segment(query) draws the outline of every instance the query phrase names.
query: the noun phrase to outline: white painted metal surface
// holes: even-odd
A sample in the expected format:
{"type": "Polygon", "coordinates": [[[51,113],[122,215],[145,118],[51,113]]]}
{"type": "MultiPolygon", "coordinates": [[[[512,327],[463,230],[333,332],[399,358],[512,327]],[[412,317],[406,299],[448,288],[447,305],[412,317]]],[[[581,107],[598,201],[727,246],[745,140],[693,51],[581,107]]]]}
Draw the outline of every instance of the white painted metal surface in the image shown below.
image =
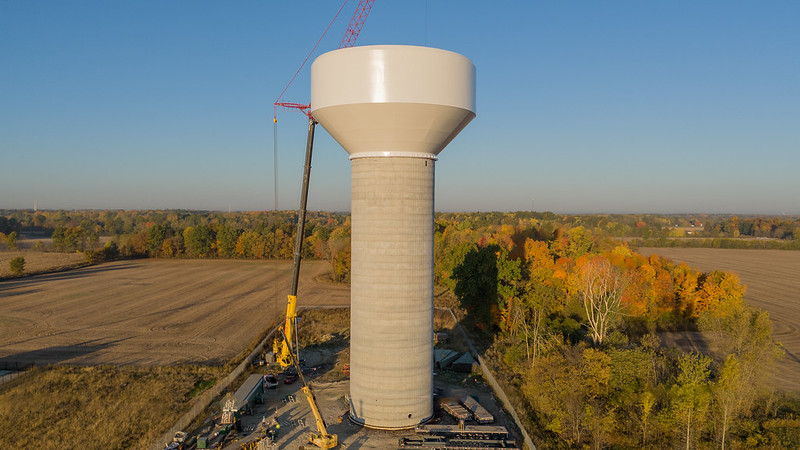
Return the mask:
{"type": "Polygon", "coordinates": [[[351,155],[362,152],[389,151],[421,152],[436,155],[475,117],[475,69],[471,61],[462,55],[444,50],[411,46],[365,46],[338,50],[321,55],[313,62],[311,70],[311,95],[312,113],[318,121],[351,155]]]}
{"type": "Polygon", "coordinates": [[[393,429],[414,427],[432,417],[433,363],[432,343],[434,167],[436,156],[475,115],[474,66],[467,58],[455,53],[431,48],[404,46],[370,46],[342,49],[321,55],[312,65],[311,96],[313,117],[349,152],[352,161],[351,382],[351,418],[370,427],[393,429]]]}

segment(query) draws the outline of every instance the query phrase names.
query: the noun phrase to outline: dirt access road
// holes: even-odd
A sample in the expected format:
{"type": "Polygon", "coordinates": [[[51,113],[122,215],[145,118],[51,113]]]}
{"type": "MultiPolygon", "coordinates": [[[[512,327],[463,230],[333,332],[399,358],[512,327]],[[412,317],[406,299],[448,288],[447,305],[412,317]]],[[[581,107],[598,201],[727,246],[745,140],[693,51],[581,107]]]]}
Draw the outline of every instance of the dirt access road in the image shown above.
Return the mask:
{"type": "Polygon", "coordinates": [[[750,305],[767,310],[774,325],[774,338],[783,345],[786,355],[777,367],[776,387],[782,390],[800,393],[800,251],[687,248],[640,248],[639,252],[645,255],[657,254],[677,262],[685,262],[692,267],[706,272],[716,270],[736,272],[747,287],[745,301],[750,305]]]}
{"type": "MultiPolygon", "coordinates": [[[[66,363],[83,365],[112,364],[165,365],[185,363],[222,364],[246,348],[267,326],[284,313],[291,277],[291,261],[188,260],[135,260],[113,262],[74,270],[0,282],[0,362],[66,363]]],[[[349,286],[323,282],[330,264],[323,261],[308,261],[302,263],[298,297],[300,306],[349,305],[349,286]]]]}

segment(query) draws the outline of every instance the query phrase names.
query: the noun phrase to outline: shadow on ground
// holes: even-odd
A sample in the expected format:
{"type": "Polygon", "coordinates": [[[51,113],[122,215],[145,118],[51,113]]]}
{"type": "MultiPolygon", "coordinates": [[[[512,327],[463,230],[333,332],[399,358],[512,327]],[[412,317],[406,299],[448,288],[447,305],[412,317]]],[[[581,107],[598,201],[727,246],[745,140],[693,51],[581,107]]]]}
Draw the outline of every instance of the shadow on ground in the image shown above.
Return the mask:
{"type": "MultiPolygon", "coordinates": [[[[111,263],[104,263],[98,265],[80,268],[70,268],[62,271],[42,274],[33,275],[26,277],[7,280],[0,280],[0,296],[8,295],[3,292],[22,287],[31,287],[48,282],[80,278],[89,276],[100,273],[128,270],[140,267],[140,264],[126,264],[122,265],[111,263]]],[[[20,294],[11,294],[15,296],[20,294]]]]}
{"type": "Polygon", "coordinates": [[[59,346],[54,346],[8,355],[0,358],[0,366],[9,365],[39,365],[58,364],[65,361],[86,356],[93,353],[110,348],[120,342],[127,340],[132,338],[125,338],[113,340],[96,339],[71,345],[59,346]]]}

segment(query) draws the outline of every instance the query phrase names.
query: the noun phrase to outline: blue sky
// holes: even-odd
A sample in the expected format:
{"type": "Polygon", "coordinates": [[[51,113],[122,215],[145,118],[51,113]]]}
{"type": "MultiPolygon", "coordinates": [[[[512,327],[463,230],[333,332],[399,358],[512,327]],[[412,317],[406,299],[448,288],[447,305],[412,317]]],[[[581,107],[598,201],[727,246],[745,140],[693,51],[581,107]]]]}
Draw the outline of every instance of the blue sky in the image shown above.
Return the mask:
{"type": "MultiPolygon", "coordinates": [[[[441,153],[436,171],[436,209],[440,211],[514,211],[601,212],[800,214],[800,6],[797,1],[535,1],[377,0],[357,43],[426,45],[460,52],[473,60],[477,69],[477,118],[441,153]]],[[[75,208],[259,210],[274,208],[272,104],[340,7],[342,1],[38,1],[0,0],[0,208],[75,208]]],[[[319,127],[316,140],[309,207],[316,210],[349,210],[349,167],[347,154],[319,127]]],[[[279,209],[297,209],[307,124],[304,117],[294,110],[278,111],[279,209]]],[[[316,53],[336,49],[358,2],[350,1],[316,53]]],[[[302,103],[308,100],[309,67],[304,68],[283,99],[302,103]]]]}

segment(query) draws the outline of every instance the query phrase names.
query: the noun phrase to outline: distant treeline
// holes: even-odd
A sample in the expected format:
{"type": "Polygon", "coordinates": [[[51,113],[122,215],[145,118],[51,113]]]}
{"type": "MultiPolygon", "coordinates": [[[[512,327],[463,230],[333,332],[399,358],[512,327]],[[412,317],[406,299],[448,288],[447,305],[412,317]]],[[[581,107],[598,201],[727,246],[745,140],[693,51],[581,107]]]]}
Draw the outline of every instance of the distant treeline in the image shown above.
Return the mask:
{"type": "MultiPolygon", "coordinates": [[[[800,216],[745,216],[694,214],[615,214],[563,215],[546,212],[523,212],[436,213],[436,219],[458,221],[461,228],[480,228],[491,225],[515,225],[521,220],[535,219],[546,227],[583,226],[597,235],[651,239],[680,236],[690,229],[692,237],[724,238],[755,237],[787,240],[800,239],[800,216]]],[[[224,224],[236,229],[251,230],[256,226],[258,221],[265,221],[270,225],[289,225],[285,231],[291,232],[296,216],[294,211],[246,212],[227,213],[183,210],[81,210],[63,211],[0,210],[0,233],[31,231],[53,231],[56,227],[74,228],[79,226],[98,236],[117,236],[139,232],[150,226],[167,224],[176,229],[183,229],[189,226],[224,224]]],[[[313,216],[336,219],[342,224],[347,214],[323,212],[315,212],[313,216]]]]}
{"type": "Polygon", "coordinates": [[[752,239],[730,238],[691,238],[681,239],[660,238],[656,239],[634,239],[630,241],[631,245],[639,247],[694,248],[712,248],[735,249],[764,249],[787,250],[800,250],[800,239],[787,240],[783,239],[752,239]]]}
{"type": "MultiPolygon", "coordinates": [[[[114,259],[118,257],[193,258],[291,259],[294,251],[297,214],[293,212],[251,212],[229,213],[189,211],[17,211],[0,217],[0,225],[34,237],[53,238],[50,245],[38,243],[34,245],[37,249],[69,252],[84,251],[88,258],[95,261],[114,259]]],[[[350,228],[348,215],[324,212],[311,212],[307,216],[302,252],[304,258],[328,260],[332,263],[332,277],[343,282],[349,279],[350,228]]]]}
{"type": "MultiPolygon", "coordinates": [[[[179,210],[152,211],[100,210],[52,211],[0,210],[0,241],[12,248],[19,237],[52,237],[52,246],[38,245],[37,249],[61,251],[94,251],[94,257],[159,257],[288,259],[292,257],[297,214],[293,211],[247,212],[228,213],[179,210]],[[100,248],[101,236],[106,246],[100,248]]],[[[553,236],[579,226],[598,237],[612,237],[632,240],[635,245],[665,247],[764,248],[800,249],[800,218],[786,217],[743,217],[719,215],[627,215],[621,214],[561,215],[548,212],[483,212],[479,213],[436,213],[437,230],[447,223],[459,230],[481,230],[490,227],[524,228],[525,224],[534,224],[538,234],[553,236]],[[768,240],[734,239],[746,236],[772,239],[768,240]],[[687,230],[691,231],[691,236],[683,237],[687,230]]],[[[310,212],[303,242],[303,254],[305,258],[330,260],[336,269],[333,277],[343,280],[348,278],[350,228],[348,214],[328,212],[310,212]]]]}
{"type": "Polygon", "coordinates": [[[717,216],[707,216],[704,233],[700,236],[734,238],[742,236],[779,239],[786,240],[800,240],[800,218],[796,217],[775,216],[761,217],[717,216]]]}

